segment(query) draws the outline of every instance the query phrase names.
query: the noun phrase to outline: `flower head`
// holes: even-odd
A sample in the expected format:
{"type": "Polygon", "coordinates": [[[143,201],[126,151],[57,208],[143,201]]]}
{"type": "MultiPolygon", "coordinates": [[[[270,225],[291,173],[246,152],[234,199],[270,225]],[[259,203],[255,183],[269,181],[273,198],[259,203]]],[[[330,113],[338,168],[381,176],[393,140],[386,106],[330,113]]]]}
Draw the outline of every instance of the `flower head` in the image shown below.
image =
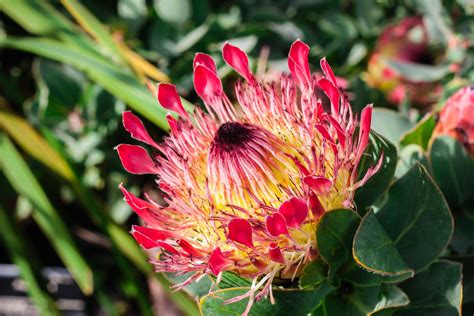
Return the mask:
{"type": "Polygon", "coordinates": [[[166,206],[138,198],[121,186],[126,201],[146,223],[146,227],[134,226],[131,232],[141,247],[161,249],[159,257],[152,261],[157,271],[183,274],[191,271],[193,276],[178,286],[184,286],[203,275],[212,274],[218,277],[226,270],[254,280],[252,289],[242,297],[259,298],[271,294],[271,283],[274,278],[292,279],[300,274],[304,266],[318,256],[314,233],[318,219],[325,212],[333,209],[352,207],[355,190],[377,171],[378,166],[373,166],[363,177],[357,174],[357,167],[367,145],[370,130],[372,106],[368,106],[361,112],[360,121],[352,112],[347,100],[337,87],[336,78],[326,60],[321,59],[322,76],[311,74],[308,61],[309,46],[298,40],[291,47],[287,64],[292,75],[282,74],[279,85],[260,83],[251,72],[246,54],[237,47],[227,44],[223,47],[223,59],[246,80],[235,85],[237,105],[233,104],[224,91],[216,70],[216,65],[209,55],[198,53],[194,61],[194,84],[196,92],[204,102],[206,113],[197,107],[192,115],[186,112],[173,85],[159,84],[157,98],[163,107],[179,114],[179,120],[168,114],[171,133],[160,145],[151,139],[140,120],[128,111],[123,114],[124,125],[134,138],[151,146],[158,152],[151,156],[140,146],[122,144],[117,147],[120,158],[126,170],[136,174],[156,174],[158,186],[165,194],[166,206]],[[316,89],[324,91],[330,101],[330,109],[324,110],[316,89]]]}
{"type": "Polygon", "coordinates": [[[386,28],[379,38],[376,45],[375,50],[369,60],[367,72],[365,78],[368,84],[373,87],[378,88],[386,94],[390,102],[397,104],[401,102],[406,96],[411,100],[419,104],[429,104],[436,100],[441,91],[441,87],[437,83],[421,81],[414,81],[406,78],[386,61],[392,61],[404,63],[412,63],[426,65],[433,65],[440,62],[440,58],[430,48],[429,38],[427,29],[421,17],[408,17],[397,23],[386,28]]]}
{"type": "Polygon", "coordinates": [[[448,135],[453,137],[462,143],[463,143],[467,150],[474,154],[474,86],[469,86],[460,89],[448,99],[439,114],[439,119],[437,124],[433,133],[433,138],[434,138],[440,135],[448,135]]]}

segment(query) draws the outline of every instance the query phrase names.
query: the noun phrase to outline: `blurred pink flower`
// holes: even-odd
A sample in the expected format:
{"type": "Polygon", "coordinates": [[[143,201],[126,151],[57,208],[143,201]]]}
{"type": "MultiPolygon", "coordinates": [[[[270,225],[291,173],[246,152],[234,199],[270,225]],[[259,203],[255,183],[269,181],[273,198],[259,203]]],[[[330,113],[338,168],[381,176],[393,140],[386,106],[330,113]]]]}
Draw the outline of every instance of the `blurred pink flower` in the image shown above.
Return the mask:
{"type": "Polygon", "coordinates": [[[439,120],[435,128],[433,135],[433,139],[438,136],[443,135],[448,135],[453,137],[460,141],[465,146],[467,150],[474,154],[474,86],[468,86],[459,90],[447,100],[439,115],[439,120]]]}
{"type": "Polygon", "coordinates": [[[387,27],[378,39],[374,52],[369,60],[367,72],[365,75],[365,79],[369,85],[382,91],[386,94],[389,101],[395,104],[399,104],[406,96],[413,102],[422,105],[433,103],[441,95],[441,87],[437,82],[412,81],[401,74],[386,61],[404,62],[429,65],[433,65],[440,62],[440,56],[437,56],[430,50],[429,43],[428,33],[421,17],[408,17],[396,24],[387,27]]]}

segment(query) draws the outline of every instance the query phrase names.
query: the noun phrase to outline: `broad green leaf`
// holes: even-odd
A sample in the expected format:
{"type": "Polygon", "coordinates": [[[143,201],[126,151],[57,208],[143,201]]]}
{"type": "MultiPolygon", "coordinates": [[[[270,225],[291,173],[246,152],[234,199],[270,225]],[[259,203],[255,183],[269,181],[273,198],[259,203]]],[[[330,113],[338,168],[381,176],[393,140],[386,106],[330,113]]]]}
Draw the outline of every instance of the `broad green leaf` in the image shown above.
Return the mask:
{"type": "Polygon", "coordinates": [[[159,17],[164,21],[177,24],[181,24],[187,21],[190,17],[192,13],[191,8],[190,0],[154,0],[154,7],[159,17]]]}
{"type": "Polygon", "coordinates": [[[313,316],[331,316],[335,315],[348,316],[366,316],[388,308],[400,307],[408,304],[409,300],[406,294],[398,287],[389,285],[368,287],[355,287],[350,284],[343,284],[338,292],[334,292],[333,294],[329,294],[317,310],[312,313],[313,316]]]}
{"type": "MultiPolygon", "coordinates": [[[[263,299],[254,303],[250,311],[249,315],[260,316],[269,316],[288,315],[289,312],[294,315],[305,315],[314,310],[324,297],[334,289],[326,283],[322,283],[318,288],[309,290],[293,289],[284,290],[273,288],[273,293],[275,298],[276,304],[272,305],[269,299],[263,299]]],[[[249,288],[240,287],[238,288],[231,288],[219,290],[211,293],[200,300],[200,308],[203,315],[209,316],[232,315],[241,315],[247,307],[248,299],[244,299],[235,303],[230,304],[226,304],[225,301],[248,292],[249,288]]]]}
{"type": "Polygon", "coordinates": [[[385,60],[397,73],[406,79],[415,82],[429,82],[436,81],[441,79],[450,73],[450,65],[437,65],[437,66],[421,64],[409,62],[404,62],[393,60],[385,60]]]}
{"type": "Polygon", "coordinates": [[[354,238],[353,249],[353,256],[356,262],[364,268],[369,271],[383,275],[399,275],[408,273],[410,270],[399,253],[393,241],[375,216],[373,211],[369,211],[363,218],[357,231],[354,238]]]}
{"type": "Polygon", "coordinates": [[[401,149],[399,152],[399,158],[396,169],[395,174],[395,178],[400,178],[408,172],[416,163],[420,163],[428,169],[430,167],[428,161],[422,148],[418,145],[413,144],[409,144],[401,149]]]}
{"type": "Polygon", "coordinates": [[[63,107],[66,111],[79,103],[82,92],[82,85],[80,80],[85,78],[78,77],[79,72],[70,67],[58,64],[49,60],[39,59],[35,65],[38,73],[37,80],[41,80],[46,86],[49,92],[48,96],[63,107]]]}
{"type": "Polygon", "coordinates": [[[25,238],[23,232],[20,232],[16,224],[9,217],[5,209],[0,206],[0,229],[2,232],[0,235],[4,242],[4,244],[7,248],[13,262],[18,267],[21,276],[28,285],[26,289],[33,302],[41,315],[59,315],[59,311],[58,311],[54,301],[45,288],[44,282],[41,278],[39,270],[32,261],[33,254],[28,248],[28,242],[25,238]]]}
{"type": "Polygon", "coordinates": [[[410,130],[405,133],[402,138],[400,142],[402,146],[406,146],[410,144],[414,144],[418,145],[425,150],[427,150],[432,133],[436,124],[436,121],[433,115],[429,114],[431,115],[427,115],[421,120],[410,130]]]}
{"type": "Polygon", "coordinates": [[[300,286],[305,287],[316,286],[320,284],[327,279],[328,271],[328,265],[321,260],[315,260],[305,266],[299,280],[300,286]]]}
{"type": "Polygon", "coordinates": [[[325,213],[318,222],[316,230],[316,241],[318,251],[321,257],[330,267],[330,274],[333,275],[344,263],[351,255],[352,250],[351,249],[353,238],[360,221],[360,216],[355,212],[351,210],[341,209],[336,210],[332,210],[325,213]]]}
{"type": "Polygon", "coordinates": [[[431,147],[430,158],[434,177],[449,203],[453,207],[455,211],[463,206],[468,201],[474,198],[474,158],[471,157],[462,144],[453,138],[448,136],[436,137],[431,147]]]}
{"type": "Polygon", "coordinates": [[[409,120],[398,113],[392,110],[381,108],[374,108],[373,112],[372,123],[372,129],[386,138],[398,147],[400,141],[403,134],[410,130],[413,126],[409,120]]]}
{"type": "MultiPolygon", "coordinates": [[[[197,282],[194,282],[182,289],[189,294],[196,298],[201,297],[208,294],[210,289],[212,285],[212,281],[210,277],[206,276],[202,278],[197,282]]],[[[174,284],[178,284],[183,282],[187,280],[193,273],[187,273],[179,276],[172,274],[168,273],[164,275],[170,282],[174,284]]]]}
{"type": "Polygon", "coordinates": [[[443,252],[451,237],[453,230],[453,220],[448,206],[441,192],[423,166],[416,162],[413,167],[401,178],[394,183],[389,190],[386,198],[376,213],[377,218],[393,242],[401,256],[411,269],[418,271],[430,264],[443,252]]]}
{"type": "Polygon", "coordinates": [[[55,40],[28,38],[10,38],[4,39],[0,39],[0,47],[7,47],[26,51],[74,66],[83,71],[93,80],[99,84],[112,94],[125,102],[133,109],[163,129],[168,129],[168,124],[165,117],[167,112],[160,107],[150,91],[133,75],[105,61],[89,51],[80,49],[55,40]]]}
{"type": "Polygon", "coordinates": [[[51,204],[49,200],[26,163],[11,142],[6,137],[2,137],[0,143],[0,153],[2,170],[6,177],[17,192],[30,200],[35,205],[36,209],[33,213],[33,217],[41,229],[48,238],[59,256],[74,278],[76,282],[85,294],[92,294],[93,287],[92,272],[75,245],[71,235],[58,213],[51,204]]]}
{"type": "Polygon", "coordinates": [[[392,180],[395,170],[397,162],[397,151],[394,145],[385,138],[376,132],[372,131],[370,135],[370,141],[368,147],[363,155],[358,167],[358,176],[359,180],[364,176],[368,168],[375,166],[383,154],[383,161],[381,167],[376,174],[372,176],[367,183],[357,190],[354,198],[359,214],[364,214],[367,207],[373,204],[388,188],[392,180]]]}
{"type": "Polygon", "coordinates": [[[242,287],[246,287],[251,285],[251,281],[248,279],[243,278],[233,273],[229,272],[225,272],[222,276],[221,281],[218,286],[222,289],[227,288],[242,287]]]}
{"type": "Polygon", "coordinates": [[[20,146],[29,154],[59,175],[66,179],[71,180],[73,176],[73,173],[67,162],[60,156],[38,132],[25,120],[21,117],[9,112],[0,111],[0,129],[4,131],[20,146]]]}
{"type": "Polygon", "coordinates": [[[401,284],[400,287],[407,295],[410,301],[409,305],[394,311],[392,315],[399,316],[421,316],[428,315],[451,316],[457,316],[461,314],[462,291],[462,265],[458,263],[443,260],[434,263],[427,269],[401,284]]]}
{"type": "Polygon", "coordinates": [[[406,279],[412,277],[413,273],[410,271],[404,274],[394,275],[382,275],[370,272],[359,266],[354,260],[350,260],[338,271],[337,276],[340,280],[347,281],[357,286],[363,286],[361,287],[379,285],[383,283],[392,284],[397,283],[406,279]]]}

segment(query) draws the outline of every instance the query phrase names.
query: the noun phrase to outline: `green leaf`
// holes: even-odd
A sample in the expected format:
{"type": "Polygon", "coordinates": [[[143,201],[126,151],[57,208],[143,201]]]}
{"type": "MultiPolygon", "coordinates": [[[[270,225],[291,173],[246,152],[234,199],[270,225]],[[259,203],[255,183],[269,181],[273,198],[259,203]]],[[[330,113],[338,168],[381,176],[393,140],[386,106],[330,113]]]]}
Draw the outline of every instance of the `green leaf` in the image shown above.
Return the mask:
{"type": "Polygon", "coordinates": [[[305,287],[316,286],[320,284],[327,279],[328,269],[328,265],[321,260],[314,260],[305,266],[299,280],[301,287],[305,287]]]}
{"type": "Polygon", "coordinates": [[[410,144],[414,144],[418,145],[425,150],[427,150],[432,133],[436,124],[436,121],[433,115],[429,114],[431,115],[427,115],[421,120],[410,130],[404,134],[400,142],[402,146],[406,146],[410,144]]]}
{"type": "Polygon", "coordinates": [[[221,281],[218,286],[222,289],[226,288],[245,287],[251,286],[251,281],[248,279],[243,278],[231,272],[224,272],[222,276],[221,281]]]}
{"type": "Polygon", "coordinates": [[[353,249],[353,256],[356,262],[364,268],[369,271],[383,275],[398,275],[410,272],[410,270],[399,253],[394,243],[383,227],[374,215],[373,211],[369,211],[363,218],[357,231],[354,238],[353,249]]]}
{"type": "Polygon", "coordinates": [[[45,84],[49,91],[49,97],[59,104],[64,108],[75,106],[79,103],[82,93],[81,79],[85,79],[77,76],[78,74],[73,72],[76,71],[69,67],[52,62],[48,60],[40,59],[38,62],[37,66],[39,77],[37,80],[41,80],[45,84]]]}
{"type": "Polygon", "coordinates": [[[191,6],[189,0],[154,0],[154,7],[159,17],[164,21],[177,24],[182,24],[187,21],[190,17],[192,12],[191,11],[191,6]]]}
{"type": "Polygon", "coordinates": [[[373,112],[372,123],[372,129],[388,139],[389,141],[398,146],[398,145],[403,134],[410,130],[413,126],[411,122],[407,118],[392,110],[381,108],[374,108],[373,112]]]}
{"type": "Polygon", "coordinates": [[[402,148],[399,152],[399,158],[396,169],[395,174],[395,178],[400,178],[404,175],[417,163],[421,163],[426,169],[430,168],[429,163],[422,148],[419,145],[411,144],[402,148]]]}
{"type": "Polygon", "coordinates": [[[422,316],[426,315],[457,316],[461,314],[462,291],[462,265],[458,263],[443,260],[434,263],[427,269],[401,284],[400,287],[409,297],[410,301],[409,305],[393,312],[394,316],[422,316]]]}
{"type": "Polygon", "coordinates": [[[430,157],[433,175],[449,203],[455,209],[460,208],[466,204],[466,202],[474,198],[474,160],[469,154],[461,143],[449,136],[442,136],[436,138],[431,146],[430,157]]]}
{"type": "Polygon", "coordinates": [[[437,81],[443,78],[450,73],[450,65],[437,65],[437,66],[421,64],[409,62],[405,62],[393,60],[384,60],[391,67],[400,75],[406,79],[413,82],[430,82],[437,81]]]}
{"type": "Polygon", "coordinates": [[[57,41],[53,40],[29,38],[10,38],[4,39],[0,39],[0,47],[7,47],[26,51],[74,66],[83,71],[93,80],[99,84],[112,94],[125,102],[133,109],[163,129],[168,129],[168,124],[165,117],[167,112],[160,106],[149,90],[133,75],[109,63],[91,52],[57,41]]]}
{"type": "MultiPolygon", "coordinates": [[[[275,298],[276,304],[272,305],[269,299],[263,299],[254,303],[250,311],[249,315],[268,316],[288,315],[289,312],[295,315],[305,315],[314,310],[324,297],[334,289],[326,283],[322,283],[317,289],[306,290],[296,289],[287,290],[273,289],[273,293],[275,298]]],[[[233,315],[241,315],[245,310],[248,303],[248,299],[244,299],[240,301],[230,304],[226,304],[225,301],[248,292],[249,288],[241,287],[237,288],[231,288],[219,290],[211,293],[200,300],[200,309],[202,314],[208,316],[233,315]]]]}
{"type": "Polygon", "coordinates": [[[360,216],[352,210],[339,209],[325,212],[318,222],[316,230],[316,241],[318,251],[321,257],[330,267],[330,274],[333,275],[346,261],[350,257],[353,238],[360,221],[360,216]]]}
{"type": "Polygon", "coordinates": [[[370,178],[368,182],[356,191],[354,198],[359,214],[364,214],[367,207],[371,205],[381,196],[386,192],[392,180],[395,171],[397,160],[397,151],[394,145],[385,138],[376,132],[372,131],[370,135],[370,141],[368,147],[363,155],[358,167],[359,180],[364,176],[368,168],[375,166],[383,153],[383,159],[381,167],[377,173],[370,178]]]}
{"type": "Polygon", "coordinates": [[[403,259],[412,270],[419,271],[435,260],[445,249],[451,237],[453,230],[453,220],[448,206],[441,192],[423,166],[416,162],[413,167],[401,178],[394,183],[389,190],[386,198],[376,212],[376,216],[395,245],[403,259]]]}
{"type": "MultiPolygon", "coordinates": [[[[206,277],[201,278],[198,282],[194,282],[182,289],[189,294],[194,297],[201,297],[209,293],[210,287],[211,289],[212,283],[211,278],[206,276],[206,277]]],[[[174,274],[166,273],[165,276],[170,282],[174,284],[178,284],[183,282],[187,280],[193,273],[187,273],[179,276],[174,274]]]]}
{"type": "Polygon", "coordinates": [[[58,213],[51,204],[49,200],[26,163],[11,142],[5,136],[0,139],[1,167],[6,177],[17,192],[29,199],[36,208],[32,215],[39,226],[48,238],[59,256],[74,278],[76,282],[85,294],[91,294],[93,289],[92,271],[84,260],[73,241],[72,237],[66,226],[58,213]]]}
{"type": "Polygon", "coordinates": [[[0,236],[3,240],[7,248],[13,262],[18,267],[21,276],[28,286],[26,289],[33,302],[41,315],[59,315],[59,311],[58,311],[54,301],[47,291],[44,285],[44,280],[42,280],[39,269],[34,263],[35,259],[30,249],[28,249],[28,242],[25,238],[23,232],[20,232],[16,224],[9,217],[6,211],[0,205],[0,229],[2,232],[0,236]]]}
{"type": "Polygon", "coordinates": [[[342,267],[337,274],[337,277],[341,280],[347,281],[357,286],[363,286],[361,287],[370,286],[380,285],[383,283],[391,284],[398,283],[409,278],[413,275],[411,271],[404,274],[394,275],[382,275],[373,273],[366,270],[360,266],[353,260],[351,260],[342,267]]]}
{"type": "Polygon", "coordinates": [[[338,292],[328,295],[324,302],[319,306],[317,310],[312,313],[313,316],[330,316],[334,315],[355,316],[366,316],[371,314],[388,308],[404,306],[408,304],[409,300],[406,294],[398,287],[389,285],[368,287],[355,287],[349,284],[343,284],[338,292]]]}

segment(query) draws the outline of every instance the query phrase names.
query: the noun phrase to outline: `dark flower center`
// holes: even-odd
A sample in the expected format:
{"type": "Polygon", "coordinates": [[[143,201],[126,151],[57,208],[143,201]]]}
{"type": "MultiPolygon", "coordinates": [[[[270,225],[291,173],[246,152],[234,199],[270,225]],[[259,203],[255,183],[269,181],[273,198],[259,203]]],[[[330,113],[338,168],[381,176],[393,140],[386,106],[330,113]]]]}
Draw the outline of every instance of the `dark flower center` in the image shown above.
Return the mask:
{"type": "Polygon", "coordinates": [[[217,131],[214,139],[214,143],[221,149],[225,151],[229,151],[233,149],[246,143],[251,138],[252,132],[251,127],[246,124],[242,124],[237,122],[226,122],[221,125],[217,131]]]}

